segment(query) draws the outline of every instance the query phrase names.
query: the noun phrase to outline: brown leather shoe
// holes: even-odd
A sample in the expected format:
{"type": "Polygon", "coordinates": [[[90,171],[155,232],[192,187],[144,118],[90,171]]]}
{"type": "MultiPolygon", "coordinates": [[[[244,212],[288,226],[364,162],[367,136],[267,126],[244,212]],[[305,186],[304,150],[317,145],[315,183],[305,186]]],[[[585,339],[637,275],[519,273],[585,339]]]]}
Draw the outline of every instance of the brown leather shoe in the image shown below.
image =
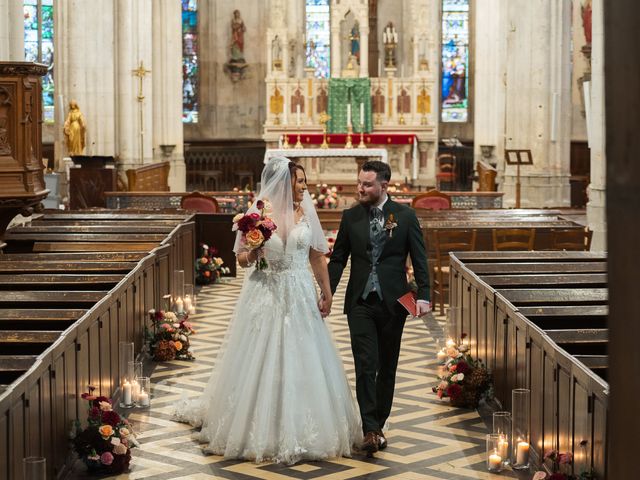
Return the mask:
{"type": "Polygon", "coordinates": [[[367,452],[367,457],[372,457],[374,453],[378,451],[379,447],[379,438],[377,432],[371,431],[366,433],[361,447],[363,451],[367,452]]]}
{"type": "Polygon", "coordinates": [[[378,448],[379,450],[383,450],[387,448],[388,444],[387,440],[385,436],[382,431],[378,431],[378,448]]]}

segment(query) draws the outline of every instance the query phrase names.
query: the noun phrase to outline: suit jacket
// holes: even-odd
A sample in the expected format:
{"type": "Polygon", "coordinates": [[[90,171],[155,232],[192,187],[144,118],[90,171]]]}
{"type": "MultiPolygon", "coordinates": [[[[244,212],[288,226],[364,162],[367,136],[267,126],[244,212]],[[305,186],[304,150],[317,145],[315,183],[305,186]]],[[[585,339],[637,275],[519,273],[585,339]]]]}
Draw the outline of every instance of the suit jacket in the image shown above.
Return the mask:
{"type": "MultiPolygon", "coordinates": [[[[387,229],[387,239],[377,263],[377,271],[384,301],[391,312],[396,311],[397,299],[409,291],[406,275],[406,257],[410,255],[417,285],[417,298],[429,301],[429,278],[425,245],[418,219],[413,209],[395,202],[390,197],[383,206],[384,220],[386,226],[391,213],[397,225],[390,235],[387,229]]],[[[367,208],[359,204],[343,212],[339,230],[328,267],[332,292],[335,292],[349,257],[351,255],[351,272],[347,287],[344,310],[347,314],[363,293],[372,267],[369,214],[367,208]]]]}

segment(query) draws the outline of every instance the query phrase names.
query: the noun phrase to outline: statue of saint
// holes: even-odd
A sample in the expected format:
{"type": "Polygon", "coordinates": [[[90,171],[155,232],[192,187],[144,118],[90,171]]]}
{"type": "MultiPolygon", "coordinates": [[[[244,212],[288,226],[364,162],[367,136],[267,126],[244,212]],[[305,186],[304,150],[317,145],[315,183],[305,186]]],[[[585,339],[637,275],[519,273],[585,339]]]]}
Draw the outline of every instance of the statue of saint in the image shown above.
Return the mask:
{"type": "Polygon", "coordinates": [[[273,70],[282,70],[282,44],[280,39],[276,34],[272,41],[271,46],[272,60],[273,70]]]}
{"type": "Polygon", "coordinates": [[[240,11],[236,9],[233,13],[233,18],[231,22],[232,38],[230,50],[231,50],[231,61],[242,63],[244,63],[244,33],[246,32],[246,28],[241,16],[240,11]]]}
{"type": "Polygon", "coordinates": [[[349,38],[350,40],[350,53],[351,57],[356,57],[358,66],[360,63],[360,40],[359,25],[357,21],[356,21],[353,26],[351,30],[349,38]]]}
{"type": "Polygon", "coordinates": [[[63,131],[65,136],[67,151],[69,156],[82,155],[85,147],[85,139],[86,127],[84,117],[75,100],[71,100],[69,103],[69,109],[70,109],[64,124],[63,131]]]}

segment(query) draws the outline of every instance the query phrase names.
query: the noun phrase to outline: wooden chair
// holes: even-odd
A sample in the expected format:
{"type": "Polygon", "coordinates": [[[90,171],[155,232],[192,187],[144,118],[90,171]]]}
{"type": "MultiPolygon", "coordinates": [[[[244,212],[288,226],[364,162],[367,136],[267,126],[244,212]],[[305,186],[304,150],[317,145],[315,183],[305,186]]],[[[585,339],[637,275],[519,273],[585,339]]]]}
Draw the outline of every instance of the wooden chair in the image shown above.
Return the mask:
{"type": "Polygon", "coordinates": [[[193,192],[193,193],[183,196],[181,200],[181,209],[205,213],[219,213],[219,206],[217,200],[211,196],[204,195],[199,192],[193,192]]]}
{"type": "Polygon", "coordinates": [[[449,252],[460,251],[475,251],[477,233],[476,229],[457,229],[455,230],[435,230],[432,237],[435,243],[436,261],[433,270],[433,291],[432,299],[435,306],[436,300],[440,306],[440,314],[444,316],[444,304],[449,292],[449,275],[450,271],[449,260],[449,252]]]}
{"type": "Polygon", "coordinates": [[[411,204],[414,209],[428,209],[432,210],[451,209],[451,200],[450,196],[437,190],[432,190],[414,197],[411,204]]]}
{"type": "Polygon", "coordinates": [[[582,251],[589,251],[591,244],[593,232],[586,227],[582,230],[574,229],[551,229],[551,249],[554,250],[582,251]]]}
{"type": "Polygon", "coordinates": [[[436,185],[438,190],[443,190],[444,186],[448,190],[452,190],[457,178],[456,169],[456,157],[452,154],[440,154],[437,159],[436,185]]]}
{"type": "Polygon", "coordinates": [[[520,229],[516,228],[510,229],[492,229],[493,243],[493,251],[512,250],[526,250],[531,251],[534,249],[535,235],[535,229],[520,229]]]}

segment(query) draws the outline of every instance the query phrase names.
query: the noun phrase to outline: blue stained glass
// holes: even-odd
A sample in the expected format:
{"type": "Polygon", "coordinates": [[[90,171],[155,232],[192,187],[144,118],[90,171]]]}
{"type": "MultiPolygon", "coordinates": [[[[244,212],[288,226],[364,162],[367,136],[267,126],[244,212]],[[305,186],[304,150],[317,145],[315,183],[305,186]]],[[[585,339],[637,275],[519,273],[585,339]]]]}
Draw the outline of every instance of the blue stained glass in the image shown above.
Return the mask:
{"type": "Polygon", "coordinates": [[[468,118],[468,97],[469,31],[468,25],[469,19],[469,0],[443,0],[442,25],[442,60],[441,121],[446,122],[466,122],[468,118]]]}
{"type": "Polygon", "coordinates": [[[183,123],[198,123],[199,100],[198,61],[198,23],[197,0],[181,0],[182,7],[183,53],[183,60],[182,64],[183,72],[183,123]]]}
{"type": "Polygon", "coordinates": [[[319,78],[328,78],[330,74],[330,9],[329,0],[306,0],[306,9],[305,13],[306,21],[306,66],[315,68],[315,76],[319,78]]]}
{"type": "Polygon", "coordinates": [[[53,64],[54,58],[54,45],[53,41],[54,31],[53,0],[23,0],[24,28],[25,60],[44,64],[48,66],[47,73],[43,76],[42,81],[43,119],[45,123],[54,123],[54,100],[55,96],[53,64]]]}

